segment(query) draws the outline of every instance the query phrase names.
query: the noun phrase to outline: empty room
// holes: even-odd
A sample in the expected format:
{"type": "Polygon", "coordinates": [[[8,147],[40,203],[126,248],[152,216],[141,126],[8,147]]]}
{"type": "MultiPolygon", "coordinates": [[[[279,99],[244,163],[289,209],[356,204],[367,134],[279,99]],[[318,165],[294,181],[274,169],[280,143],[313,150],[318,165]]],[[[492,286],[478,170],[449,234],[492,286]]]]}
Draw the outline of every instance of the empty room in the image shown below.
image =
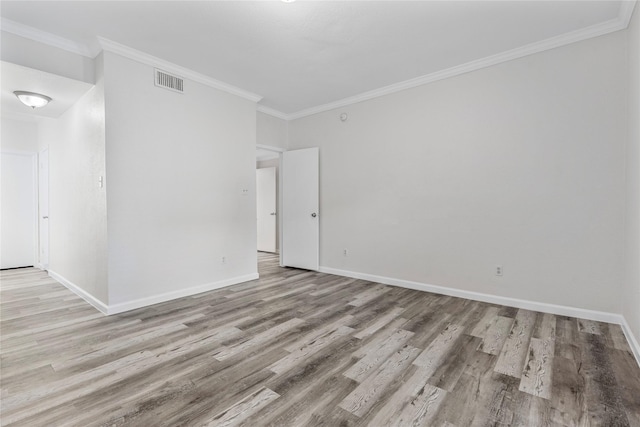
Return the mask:
{"type": "Polygon", "coordinates": [[[1,1],[0,6],[0,185],[0,426],[640,426],[640,7],[633,1],[1,1]]]}

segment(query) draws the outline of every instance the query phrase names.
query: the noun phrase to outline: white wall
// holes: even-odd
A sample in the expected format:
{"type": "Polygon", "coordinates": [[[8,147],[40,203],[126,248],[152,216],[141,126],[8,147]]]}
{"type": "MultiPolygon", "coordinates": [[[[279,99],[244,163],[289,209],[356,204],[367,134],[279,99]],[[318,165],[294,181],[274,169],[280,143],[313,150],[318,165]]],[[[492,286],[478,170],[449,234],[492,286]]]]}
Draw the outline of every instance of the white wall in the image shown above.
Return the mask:
{"type": "Polygon", "coordinates": [[[640,342],[640,9],[637,4],[627,33],[628,42],[629,102],[629,133],[626,159],[627,185],[626,234],[627,238],[626,253],[626,268],[625,285],[622,297],[624,304],[623,313],[635,337],[636,341],[640,342]]]}
{"type": "Polygon", "coordinates": [[[18,151],[34,153],[38,153],[38,128],[37,121],[30,119],[16,119],[8,117],[2,117],[0,124],[0,149],[3,151],[18,151]]]}
{"type": "Polygon", "coordinates": [[[257,274],[255,182],[256,104],[252,102],[186,79],[184,95],[153,86],[154,68],[106,51],[105,55],[107,138],[106,154],[107,176],[109,255],[109,305],[127,304],[139,299],[149,302],[159,296],[175,296],[215,284],[257,274]]]}
{"type": "Polygon", "coordinates": [[[105,188],[98,188],[98,178],[105,175],[105,132],[104,81],[102,75],[102,56],[98,56],[97,61],[96,85],[58,119],[42,119],[39,126],[40,146],[49,146],[50,206],[49,212],[50,242],[49,271],[67,280],[102,303],[107,304],[107,228],[105,188]]]}
{"type": "Polygon", "coordinates": [[[256,118],[257,122],[256,127],[256,143],[260,145],[264,145],[283,149],[287,149],[288,133],[288,122],[270,115],[260,112],[256,112],[256,118]]]}
{"type": "Polygon", "coordinates": [[[89,58],[57,48],[10,33],[3,31],[1,33],[0,60],[8,62],[78,80],[90,83],[95,83],[95,65],[93,60],[89,58]]]}
{"type": "Polygon", "coordinates": [[[625,33],[618,32],[368,101],[289,122],[289,149],[320,146],[321,204],[321,266],[527,300],[617,313],[621,311],[620,293],[623,274],[625,179],[624,169],[626,114],[625,33]],[[494,276],[496,265],[503,265],[504,277],[494,276]],[[341,123],[339,114],[346,111],[350,119],[341,123]],[[342,248],[349,248],[349,257],[342,256],[342,248]]]}

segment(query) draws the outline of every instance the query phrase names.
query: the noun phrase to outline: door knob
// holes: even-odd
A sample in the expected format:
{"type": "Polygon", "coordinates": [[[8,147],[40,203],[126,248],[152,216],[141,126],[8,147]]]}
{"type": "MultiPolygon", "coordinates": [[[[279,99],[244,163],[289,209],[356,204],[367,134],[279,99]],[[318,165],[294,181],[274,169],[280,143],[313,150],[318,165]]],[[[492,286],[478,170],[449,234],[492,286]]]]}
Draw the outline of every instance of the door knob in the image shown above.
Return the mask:
{"type": "Polygon", "coordinates": [[[270,213],[270,215],[275,216],[276,214],[277,213],[274,212],[270,213]]]}
{"type": "Polygon", "coordinates": [[[317,215],[315,212],[311,214],[311,215],[314,219],[317,215]]]}
{"type": "Polygon", "coordinates": [[[50,217],[46,216],[42,216],[42,219],[47,219],[50,217]]]}

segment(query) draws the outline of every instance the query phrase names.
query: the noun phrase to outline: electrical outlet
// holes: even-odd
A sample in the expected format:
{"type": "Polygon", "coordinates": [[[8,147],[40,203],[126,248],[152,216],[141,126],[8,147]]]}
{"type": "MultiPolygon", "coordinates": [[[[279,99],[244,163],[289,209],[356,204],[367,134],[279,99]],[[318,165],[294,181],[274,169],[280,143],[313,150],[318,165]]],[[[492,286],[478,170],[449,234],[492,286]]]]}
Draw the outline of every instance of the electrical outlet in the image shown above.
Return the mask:
{"type": "Polygon", "coordinates": [[[348,251],[345,247],[345,249],[343,249],[343,255],[344,257],[348,256],[348,251]]]}
{"type": "Polygon", "coordinates": [[[501,266],[496,266],[495,275],[498,276],[502,276],[503,274],[503,267],[501,266]]]}
{"type": "Polygon", "coordinates": [[[221,263],[224,264],[226,263],[226,257],[222,256],[224,257],[221,257],[221,263]]]}

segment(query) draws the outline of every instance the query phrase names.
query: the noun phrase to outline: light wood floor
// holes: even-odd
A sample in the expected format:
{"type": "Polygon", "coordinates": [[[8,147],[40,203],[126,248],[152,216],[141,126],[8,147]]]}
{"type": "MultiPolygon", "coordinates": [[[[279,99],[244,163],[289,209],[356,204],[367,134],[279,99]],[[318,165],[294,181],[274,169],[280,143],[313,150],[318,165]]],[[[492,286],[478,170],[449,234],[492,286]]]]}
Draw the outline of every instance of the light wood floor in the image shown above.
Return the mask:
{"type": "Polygon", "coordinates": [[[640,426],[640,371],[619,326],[522,310],[277,266],[274,256],[260,254],[260,280],[109,317],[105,317],[61,285],[35,269],[2,271],[1,306],[1,425],[48,426],[128,425],[133,426],[267,425],[280,426],[382,426],[557,425],[640,426]]]}

